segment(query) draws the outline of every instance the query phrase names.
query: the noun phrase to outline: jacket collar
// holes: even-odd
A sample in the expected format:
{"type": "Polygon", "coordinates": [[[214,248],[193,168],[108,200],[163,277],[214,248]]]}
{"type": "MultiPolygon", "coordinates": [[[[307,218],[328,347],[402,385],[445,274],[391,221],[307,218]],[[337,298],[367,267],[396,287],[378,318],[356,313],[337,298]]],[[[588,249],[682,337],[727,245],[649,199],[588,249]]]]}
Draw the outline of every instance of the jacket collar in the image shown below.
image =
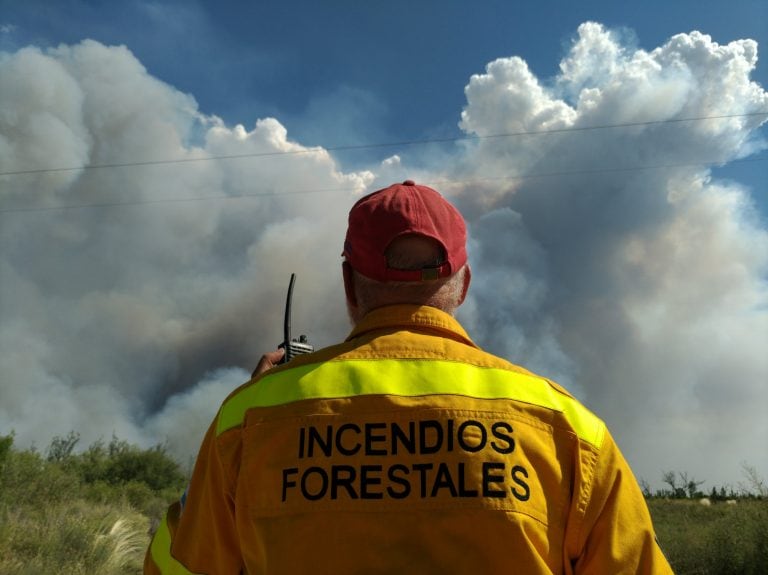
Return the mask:
{"type": "Polygon", "coordinates": [[[437,332],[442,337],[450,338],[474,347],[478,347],[470,338],[458,321],[450,315],[434,307],[402,304],[404,305],[392,305],[374,309],[364,316],[360,322],[355,326],[345,341],[349,341],[369,332],[388,330],[393,328],[425,332],[437,332]]]}

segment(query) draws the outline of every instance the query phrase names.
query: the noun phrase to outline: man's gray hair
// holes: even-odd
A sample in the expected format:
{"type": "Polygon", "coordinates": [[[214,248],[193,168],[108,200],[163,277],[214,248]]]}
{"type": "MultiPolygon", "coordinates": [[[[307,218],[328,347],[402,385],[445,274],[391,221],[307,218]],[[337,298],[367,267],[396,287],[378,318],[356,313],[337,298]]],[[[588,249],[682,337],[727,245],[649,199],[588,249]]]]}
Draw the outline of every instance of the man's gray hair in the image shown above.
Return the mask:
{"type": "MultiPolygon", "coordinates": [[[[466,265],[455,273],[446,278],[417,282],[413,281],[405,282],[379,282],[355,272],[355,292],[358,310],[363,314],[370,310],[388,305],[399,304],[425,305],[438,308],[452,315],[461,303],[467,270],[466,265]]],[[[433,240],[419,236],[406,236],[394,241],[388,249],[386,254],[388,266],[397,269],[417,269],[438,266],[444,262],[445,256],[441,246],[433,240]]]]}

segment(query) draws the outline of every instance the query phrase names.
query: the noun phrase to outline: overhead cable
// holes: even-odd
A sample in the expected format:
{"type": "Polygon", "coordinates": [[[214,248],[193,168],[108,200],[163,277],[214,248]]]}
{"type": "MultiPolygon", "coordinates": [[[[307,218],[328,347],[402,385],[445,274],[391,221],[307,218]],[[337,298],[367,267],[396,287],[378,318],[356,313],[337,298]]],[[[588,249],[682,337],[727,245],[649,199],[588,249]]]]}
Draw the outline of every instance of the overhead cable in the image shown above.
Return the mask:
{"type": "MultiPolygon", "coordinates": [[[[146,199],[78,204],[14,208],[0,209],[0,214],[13,213],[59,211],[81,209],[122,207],[161,204],[186,203],[208,201],[218,201],[293,195],[336,193],[347,193],[354,192],[355,188],[322,188],[318,189],[303,189],[235,194],[189,197],[146,199]]],[[[526,180],[551,177],[590,175],[604,173],[628,172],[648,170],[659,170],[686,167],[696,167],[706,163],[711,164],[719,162],[703,162],[675,163],[639,166],[570,170],[551,172],[532,173],[521,175],[505,175],[459,180],[441,180],[422,182],[426,185],[470,185],[484,182],[526,180]]],[[[763,157],[729,160],[728,164],[767,161],[768,156],[763,157]]]]}
{"type": "Polygon", "coordinates": [[[470,135],[440,138],[419,139],[377,143],[333,146],[329,147],[317,146],[296,150],[284,150],[187,158],[177,158],[137,161],[114,162],[102,164],[93,164],[77,166],[8,170],[0,173],[0,176],[15,176],[87,170],[111,169],[118,168],[205,162],[225,160],[313,154],[319,151],[338,152],[392,147],[488,140],[530,136],[538,136],[612,129],[716,120],[762,116],[768,116],[768,111],[747,113],[670,119],[587,126],[478,135],[470,135]]]}

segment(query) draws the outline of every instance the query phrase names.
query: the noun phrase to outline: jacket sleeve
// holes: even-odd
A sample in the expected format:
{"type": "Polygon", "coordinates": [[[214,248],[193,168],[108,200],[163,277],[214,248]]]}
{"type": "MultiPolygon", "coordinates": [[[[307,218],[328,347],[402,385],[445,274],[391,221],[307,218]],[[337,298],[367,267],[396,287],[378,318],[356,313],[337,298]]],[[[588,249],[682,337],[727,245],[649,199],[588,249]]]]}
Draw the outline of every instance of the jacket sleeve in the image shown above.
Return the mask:
{"type": "Polygon", "coordinates": [[[575,574],[598,573],[650,575],[665,575],[672,574],[671,568],[657,542],[646,501],[634,476],[611,436],[607,432],[604,442],[596,457],[592,485],[583,504],[583,513],[579,537],[580,553],[573,566],[575,574]]]}
{"type": "Polygon", "coordinates": [[[215,420],[204,438],[188,488],[181,500],[171,505],[153,537],[145,556],[144,575],[179,575],[196,574],[236,575],[241,573],[242,563],[235,522],[234,501],[234,485],[235,479],[231,463],[227,464],[228,457],[222,457],[222,443],[226,454],[231,456],[239,447],[239,429],[224,432],[229,436],[224,438],[216,436],[215,420]]]}

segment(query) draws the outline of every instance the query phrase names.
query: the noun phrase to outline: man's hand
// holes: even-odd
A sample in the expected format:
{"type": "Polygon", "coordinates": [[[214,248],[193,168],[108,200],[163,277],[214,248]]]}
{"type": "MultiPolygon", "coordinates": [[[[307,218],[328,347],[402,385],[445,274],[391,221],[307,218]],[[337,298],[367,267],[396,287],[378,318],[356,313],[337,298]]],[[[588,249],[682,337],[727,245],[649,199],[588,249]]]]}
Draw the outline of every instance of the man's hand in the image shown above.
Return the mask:
{"type": "Polygon", "coordinates": [[[277,365],[283,358],[285,354],[285,349],[281,348],[274,351],[265,353],[261,358],[258,364],[252,373],[252,377],[255,377],[267,371],[277,365]]]}

